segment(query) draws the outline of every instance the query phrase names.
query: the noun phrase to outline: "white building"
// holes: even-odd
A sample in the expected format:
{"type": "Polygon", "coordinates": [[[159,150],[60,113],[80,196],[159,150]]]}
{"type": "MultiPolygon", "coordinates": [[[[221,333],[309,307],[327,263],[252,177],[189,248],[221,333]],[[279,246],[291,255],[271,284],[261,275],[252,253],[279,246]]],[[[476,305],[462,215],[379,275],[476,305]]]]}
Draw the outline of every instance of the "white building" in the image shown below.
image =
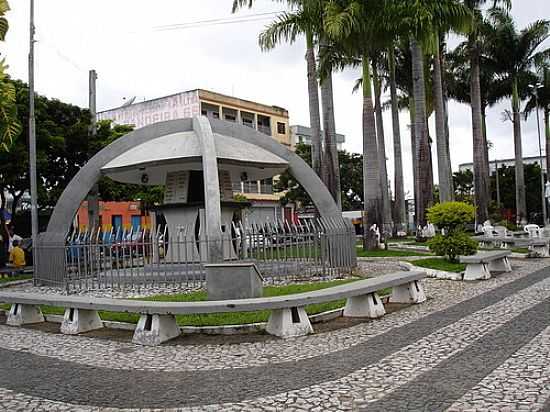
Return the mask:
{"type": "MultiPolygon", "coordinates": [[[[293,125],[295,126],[290,126],[292,146],[294,146],[299,143],[311,145],[312,133],[310,128],[305,126],[299,125],[293,125]]],[[[337,134],[336,137],[337,150],[343,150],[343,145],[345,142],[345,135],[337,134]]]]}
{"type": "MultiPolygon", "coordinates": [[[[498,168],[502,168],[503,166],[510,167],[515,167],[515,159],[497,159],[490,161],[490,172],[494,173],[496,169],[496,165],[498,164],[498,168]]],[[[546,173],[546,157],[533,156],[531,157],[524,157],[523,160],[524,164],[541,164],[541,158],[542,160],[543,169],[546,173]]],[[[473,163],[467,163],[459,165],[459,170],[462,172],[469,170],[473,172],[473,163]]]]}

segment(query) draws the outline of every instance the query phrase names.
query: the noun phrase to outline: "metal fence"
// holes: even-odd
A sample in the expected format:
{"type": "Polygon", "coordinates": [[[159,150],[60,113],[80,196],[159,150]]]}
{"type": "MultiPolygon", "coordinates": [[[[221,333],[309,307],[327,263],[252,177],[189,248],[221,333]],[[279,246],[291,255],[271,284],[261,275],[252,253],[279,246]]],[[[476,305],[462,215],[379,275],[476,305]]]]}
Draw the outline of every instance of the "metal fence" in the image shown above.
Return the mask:
{"type": "MultiPolygon", "coordinates": [[[[65,244],[57,245],[41,242],[37,249],[37,269],[35,278],[38,283],[65,288],[69,292],[94,289],[119,289],[201,287],[206,280],[203,264],[207,262],[210,240],[200,233],[195,233],[195,227],[179,227],[171,232],[166,226],[148,230],[134,229],[103,232],[99,229],[73,232],[68,235],[65,244]]],[[[284,283],[289,281],[312,280],[349,274],[356,265],[355,232],[350,222],[345,219],[320,219],[313,221],[301,221],[297,224],[279,222],[247,225],[233,224],[222,233],[221,244],[225,261],[254,261],[261,271],[266,284],[284,283]]]]}

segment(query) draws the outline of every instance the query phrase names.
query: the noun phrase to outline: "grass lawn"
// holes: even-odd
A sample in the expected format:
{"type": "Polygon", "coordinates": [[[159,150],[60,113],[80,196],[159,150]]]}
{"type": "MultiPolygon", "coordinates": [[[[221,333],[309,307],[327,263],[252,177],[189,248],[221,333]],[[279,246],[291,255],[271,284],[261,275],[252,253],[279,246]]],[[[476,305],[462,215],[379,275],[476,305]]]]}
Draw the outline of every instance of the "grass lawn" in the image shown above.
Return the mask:
{"type": "Polygon", "coordinates": [[[411,251],[389,250],[385,250],[365,251],[361,249],[363,248],[358,248],[357,253],[357,257],[400,257],[423,256],[430,256],[430,254],[421,252],[411,251]]]}
{"type": "Polygon", "coordinates": [[[525,254],[529,253],[529,249],[527,248],[511,248],[512,252],[515,253],[525,254]]]}
{"type": "MultiPolygon", "coordinates": [[[[209,326],[228,325],[267,322],[270,311],[253,312],[218,313],[210,314],[182,315],[176,315],[177,324],[181,325],[192,326],[209,326]]],[[[281,286],[277,287],[273,286],[264,287],[264,296],[281,296],[317,290],[353,282],[360,279],[350,279],[348,280],[341,280],[308,284],[281,286]]],[[[147,301],[182,302],[202,301],[206,300],[206,292],[201,291],[185,294],[161,295],[137,299],[147,301]]],[[[124,322],[137,324],[140,314],[111,312],[100,312],[100,315],[103,320],[124,322]]],[[[345,304],[345,300],[338,300],[336,301],[310,305],[306,306],[306,310],[308,314],[315,314],[343,307],[345,304]]],[[[43,314],[64,314],[64,309],[59,307],[45,306],[41,306],[43,314]]],[[[381,291],[380,295],[389,293],[390,289],[381,291]]],[[[1,309],[9,309],[9,305],[0,305],[1,309]]]]}
{"type": "Polygon", "coordinates": [[[447,261],[442,258],[437,258],[436,257],[432,258],[422,259],[411,262],[413,264],[420,267],[438,270],[459,273],[465,270],[466,265],[461,263],[452,263],[447,261]]]}
{"type": "Polygon", "coordinates": [[[27,274],[29,275],[23,275],[8,277],[1,277],[0,279],[0,283],[4,283],[16,281],[32,279],[32,274],[27,274]]]}

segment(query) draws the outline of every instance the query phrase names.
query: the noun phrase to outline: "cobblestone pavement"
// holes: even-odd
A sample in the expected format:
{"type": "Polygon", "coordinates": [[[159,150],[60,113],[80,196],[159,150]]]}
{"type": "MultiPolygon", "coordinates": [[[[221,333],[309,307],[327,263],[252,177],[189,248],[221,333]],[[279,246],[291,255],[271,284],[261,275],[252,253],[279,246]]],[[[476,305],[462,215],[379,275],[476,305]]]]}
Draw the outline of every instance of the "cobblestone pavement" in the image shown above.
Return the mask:
{"type": "Polygon", "coordinates": [[[164,408],[183,411],[257,411],[344,410],[348,411],[465,410],[550,410],[550,270],[542,260],[514,262],[515,271],[483,282],[467,283],[426,279],[425,285],[430,301],[348,328],[286,341],[275,339],[266,342],[231,345],[170,346],[145,348],[122,342],[107,341],[88,337],[72,337],[0,325],[0,410],[12,411],[117,410],[108,408],[164,408]]]}

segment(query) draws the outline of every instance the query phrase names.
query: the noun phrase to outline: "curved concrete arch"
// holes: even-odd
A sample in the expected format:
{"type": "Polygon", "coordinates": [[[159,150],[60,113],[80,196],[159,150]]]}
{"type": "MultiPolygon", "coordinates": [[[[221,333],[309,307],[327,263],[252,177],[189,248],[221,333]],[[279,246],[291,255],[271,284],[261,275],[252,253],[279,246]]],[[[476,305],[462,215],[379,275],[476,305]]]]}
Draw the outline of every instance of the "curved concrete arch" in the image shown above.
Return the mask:
{"type": "Polygon", "coordinates": [[[341,211],[328,190],[317,174],[313,170],[306,162],[292,151],[272,138],[252,128],[234,123],[215,119],[209,119],[212,129],[214,133],[226,135],[258,146],[282,158],[288,162],[290,171],[307,192],[322,217],[330,218],[333,217],[341,217],[341,211]]]}
{"type": "Polygon", "coordinates": [[[57,202],[46,232],[40,238],[44,241],[63,241],[70,228],[73,219],[81,203],[86,197],[89,191],[101,176],[101,168],[128,150],[141,144],[162,136],[174,133],[195,130],[200,134],[204,129],[204,122],[209,122],[213,133],[224,134],[240,140],[252,143],[288,161],[290,171],[309,194],[322,217],[336,217],[341,216],[341,212],[326,187],[312,169],[298,156],[290,150],[272,138],[246,126],[215,119],[202,119],[194,124],[194,119],[189,118],[158,123],[138,129],[118,139],[100,151],[79,171],[66,188],[57,202]]]}

